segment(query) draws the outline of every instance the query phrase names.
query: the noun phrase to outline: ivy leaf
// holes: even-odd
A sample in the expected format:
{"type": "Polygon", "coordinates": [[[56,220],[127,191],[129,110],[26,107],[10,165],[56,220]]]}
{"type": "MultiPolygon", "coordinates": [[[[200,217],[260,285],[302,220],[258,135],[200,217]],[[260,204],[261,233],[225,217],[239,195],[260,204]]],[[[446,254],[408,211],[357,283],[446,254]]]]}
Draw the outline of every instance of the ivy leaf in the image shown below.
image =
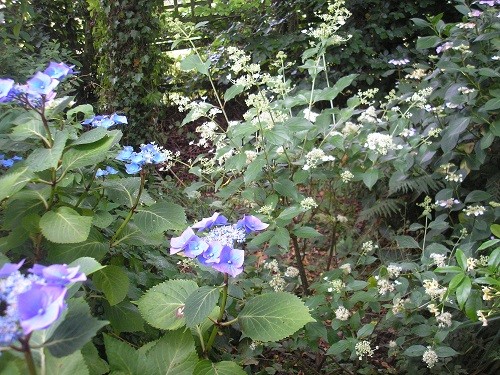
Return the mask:
{"type": "Polygon", "coordinates": [[[79,298],[69,300],[68,305],[68,311],[64,319],[54,331],[48,340],[44,343],[44,347],[46,347],[52,355],[59,358],[64,357],[80,349],[95,336],[98,330],[108,324],[108,321],[101,321],[95,318],[90,315],[90,308],[83,298],[79,298]]]}
{"type": "Polygon", "coordinates": [[[286,292],[277,292],[275,293],[268,293],[255,297],[248,301],[238,316],[238,321],[241,327],[243,335],[249,337],[253,340],[263,342],[280,340],[291,335],[308,323],[315,321],[310,315],[309,310],[297,296],[286,292]]]}
{"type": "Polygon", "coordinates": [[[162,375],[192,375],[198,361],[198,357],[195,348],[193,336],[189,330],[180,329],[163,336],[152,349],[147,352],[147,360],[150,365],[153,374],[162,375]]]}
{"type": "Polygon", "coordinates": [[[163,232],[167,230],[176,230],[183,229],[186,224],[186,216],[183,208],[179,205],[168,202],[159,202],[151,206],[138,208],[134,217],[134,222],[141,231],[156,233],[163,232]]]}
{"type": "Polygon", "coordinates": [[[144,319],[152,326],[156,328],[168,330],[174,330],[184,326],[186,322],[183,310],[187,299],[198,287],[196,283],[190,280],[170,280],[155,286],[148,290],[144,296],[138,302],[138,307],[144,319]]]}
{"type": "Polygon", "coordinates": [[[238,365],[235,362],[225,361],[214,363],[208,360],[201,360],[196,366],[194,370],[193,375],[246,375],[246,372],[238,365]]]}
{"type": "Polygon", "coordinates": [[[97,289],[102,290],[107,300],[111,306],[118,304],[124,299],[128,291],[130,282],[128,277],[124,270],[120,267],[112,265],[109,265],[104,268],[96,272],[93,277],[93,281],[97,289]]]}
{"type": "Polygon", "coordinates": [[[212,311],[216,305],[220,294],[219,288],[207,286],[203,286],[195,290],[186,300],[184,309],[184,313],[186,320],[186,325],[190,328],[202,323],[212,311]]]}
{"type": "Polygon", "coordinates": [[[81,216],[74,210],[68,207],[60,207],[55,211],[48,211],[41,217],[39,225],[42,233],[49,241],[62,244],[83,242],[88,238],[90,231],[92,220],[92,216],[81,216]]]}

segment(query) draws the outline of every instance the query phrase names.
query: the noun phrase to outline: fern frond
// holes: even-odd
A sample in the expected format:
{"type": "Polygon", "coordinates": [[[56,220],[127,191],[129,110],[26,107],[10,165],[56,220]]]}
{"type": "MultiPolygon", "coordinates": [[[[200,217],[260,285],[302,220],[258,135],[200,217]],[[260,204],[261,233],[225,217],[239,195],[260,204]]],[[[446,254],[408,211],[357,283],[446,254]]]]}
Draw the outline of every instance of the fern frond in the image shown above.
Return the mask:
{"type": "Polygon", "coordinates": [[[416,192],[420,194],[424,193],[428,195],[432,191],[436,191],[443,187],[443,182],[435,180],[429,175],[411,176],[407,176],[402,173],[395,173],[391,178],[389,182],[389,196],[399,192],[406,194],[409,192],[416,192]]]}
{"type": "Polygon", "coordinates": [[[404,203],[399,199],[384,199],[376,202],[370,207],[362,210],[359,215],[358,221],[364,221],[369,220],[375,217],[382,217],[386,218],[391,216],[391,215],[400,211],[400,207],[404,203]]]}

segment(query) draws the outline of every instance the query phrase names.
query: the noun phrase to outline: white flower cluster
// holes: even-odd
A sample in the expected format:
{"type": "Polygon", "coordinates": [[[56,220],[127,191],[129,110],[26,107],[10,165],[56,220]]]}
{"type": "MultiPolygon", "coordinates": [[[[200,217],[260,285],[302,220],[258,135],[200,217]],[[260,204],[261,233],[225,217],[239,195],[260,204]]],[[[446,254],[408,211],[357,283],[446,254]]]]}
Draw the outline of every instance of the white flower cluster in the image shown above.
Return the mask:
{"type": "Polygon", "coordinates": [[[299,271],[296,267],[290,266],[288,266],[284,274],[287,277],[294,278],[292,277],[297,277],[299,275],[299,271]]]}
{"type": "Polygon", "coordinates": [[[382,122],[380,121],[382,120],[378,119],[375,107],[371,106],[370,106],[363,112],[362,112],[358,119],[359,122],[372,123],[382,122]]]}
{"type": "Polygon", "coordinates": [[[423,281],[423,285],[425,289],[425,293],[431,297],[432,299],[437,298],[442,299],[442,298],[446,292],[446,288],[441,288],[439,285],[438,281],[434,279],[427,279],[423,281]]]}
{"type": "Polygon", "coordinates": [[[242,70],[246,70],[251,60],[251,57],[245,53],[245,51],[233,46],[228,46],[227,51],[228,55],[231,62],[231,70],[238,75],[242,70]]]}
{"type": "Polygon", "coordinates": [[[263,267],[266,269],[270,270],[273,273],[278,273],[280,272],[278,263],[276,259],[274,259],[270,261],[265,263],[263,267]]]}
{"type": "Polygon", "coordinates": [[[367,138],[365,145],[366,148],[367,146],[370,150],[374,150],[378,153],[382,155],[386,155],[389,150],[402,149],[402,146],[394,144],[392,136],[380,133],[370,133],[367,138]]]}
{"type": "Polygon", "coordinates": [[[457,27],[461,29],[472,29],[476,27],[476,24],[472,22],[467,22],[469,23],[457,23],[456,26],[457,27]]]}
{"type": "Polygon", "coordinates": [[[438,361],[438,357],[436,352],[429,346],[425,352],[424,353],[422,359],[423,362],[425,362],[428,368],[432,368],[438,361]]]}
{"type": "Polygon", "coordinates": [[[433,92],[433,88],[431,87],[427,87],[423,89],[416,92],[410,97],[405,99],[406,102],[410,103],[415,106],[423,109],[427,103],[427,97],[433,92]]]}
{"type": "Polygon", "coordinates": [[[273,211],[273,207],[270,205],[265,205],[256,211],[265,215],[270,215],[273,211]]]}
{"type": "Polygon", "coordinates": [[[349,183],[354,177],[354,175],[349,171],[347,170],[342,172],[341,171],[340,176],[341,178],[344,183],[349,183]]]}
{"type": "Polygon", "coordinates": [[[391,283],[389,280],[385,279],[378,279],[377,281],[377,285],[378,291],[380,295],[384,295],[388,293],[393,292],[395,289],[394,283],[391,283]]]}
{"type": "Polygon", "coordinates": [[[388,274],[390,278],[398,278],[402,271],[402,267],[401,267],[394,265],[389,265],[387,268],[388,274]]]}
{"type": "Polygon", "coordinates": [[[342,269],[344,273],[349,274],[352,272],[352,268],[350,263],[347,263],[342,265],[338,268],[341,269],[342,269]]]}
{"type": "Polygon", "coordinates": [[[468,94],[472,93],[476,91],[475,89],[471,89],[467,87],[463,86],[457,89],[457,91],[465,95],[468,94]]]}
{"type": "Polygon", "coordinates": [[[396,298],[393,303],[392,309],[393,314],[396,314],[405,310],[404,304],[406,301],[405,299],[397,298],[396,298]]]}
{"type": "Polygon", "coordinates": [[[407,64],[411,61],[409,59],[405,58],[401,59],[392,59],[387,62],[389,63],[396,66],[402,66],[407,64]]]}
{"type": "Polygon", "coordinates": [[[342,306],[340,306],[335,311],[335,315],[337,320],[338,319],[342,321],[345,321],[349,319],[350,315],[350,314],[349,310],[342,306]]]}
{"type": "Polygon", "coordinates": [[[308,197],[304,199],[300,202],[300,204],[301,208],[305,210],[310,210],[310,209],[318,207],[317,203],[315,201],[312,197],[308,197]]]}
{"type": "MultiPolygon", "coordinates": [[[[351,37],[344,38],[338,35],[337,36],[337,31],[346,23],[346,19],[350,17],[351,13],[348,9],[344,7],[345,1],[343,0],[337,0],[328,6],[328,13],[324,14],[318,14],[316,15],[324,21],[315,27],[307,30],[303,30],[304,33],[318,40],[328,40],[331,45],[337,45],[346,41],[351,37]]],[[[315,41],[310,44],[315,45],[315,41]]]]}
{"type": "MultiPolygon", "coordinates": [[[[374,350],[372,349],[369,341],[364,340],[357,343],[356,342],[355,349],[355,353],[359,360],[362,360],[363,356],[365,356],[365,355],[370,357],[374,355],[374,350]]],[[[378,345],[377,347],[374,349],[378,349],[378,345]]]]}
{"type": "Polygon", "coordinates": [[[217,137],[218,134],[216,132],[218,126],[215,122],[211,121],[204,123],[196,128],[195,131],[200,134],[200,138],[197,144],[199,146],[203,147],[207,147],[210,145],[209,142],[213,142],[217,137]]]}
{"type": "Polygon", "coordinates": [[[447,312],[445,312],[436,316],[436,320],[439,328],[446,328],[451,327],[452,323],[452,319],[451,321],[452,316],[451,313],[447,312]]]}
{"type": "Polygon", "coordinates": [[[257,156],[257,152],[249,150],[247,150],[245,151],[246,159],[246,164],[250,164],[251,163],[255,160],[257,156]]]}
{"type": "MultiPolygon", "coordinates": [[[[327,291],[331,293],[332,292],[340,293],[345,288],[345,284],[342,280],[338,279],[328,282],[332,286],[328,287],[327,291]]],[[[325,279],[327,279],[326,277],[325,279]]]]}
{"type": "Polygon", "coordinates": [[[372,240],[365,242],[362,245],[362,255],[365,255],[369,253],[378,248],[378,245],[375,245],[372,240]]]}
{"type": "Polygon", "coordinates": [[[430,253],[430,258],[433,259],[434,262],[437,267],[445,267],[446,265],[445,261],[446,261],[447,258],[446,255],[436,253],[432,253],[431,255],[430,253]]]}
{"type": "Polygon", "coordinates": [[[486,317],[482,311],[480,310],[479,309],[476,313],[478,317],[478,319],[482,322],[482,326],[488,326],[488,322],[486,317]]]}
{"type": "Polygon", "coordinates": [[[349,122],[346,122],[344,127],[341,131],[345,136],[358,134],[361,128],[361,125],[358,125],[352,122],[348,121],[349,122]]]}
{"type": "Polygon", "coordinates": [[[279,274],[274,274],[269,282],[269,284],[273,289],[275,292],[279,292],[284,290],[284,288],[286,285],[286,281],[282,278],[281,274],[277,273],[279,274]]]}
{"type": "Polygon", "coordinates": [[[485,213],[486,209],[485,207],[480,205],[475,205],[477,206],[470,206],[465,209],[464,210],[465,215],[469,216],[473,215],[477,217],[482,215],[485,213]]]}
{"type": "Polygon", "coordinates": [[[327,156],[323,150],[318,148],[314,148],[309,152],[307,153],[305,157],[306,161],[305,165],[303,166],[303,170],[309,170],[309,169],[317,167],[320,163],[334,160],[336,159],[332,156],[327,156]]]}
{"type": "Polygon", "coordinates": [[[308,108],[307,108],[303,110],[304,118],[309,121],[313,123],[314,123],[319,115],[320,114],[312,111],[308,108]]]}
{"type": "Polygon", "coordinates": [[[488,301],[493,300],[495,293],[493,289],[489,287],[485,286],[483,286],[482,289],[483,295],[482,299],[485,301],[488,301]]]}
{"type": "Polygon", "coordinates": [[[346,223],[348,222],[348,218],[346,216],[338,214],[334,219],[336,221],[340,223],[346,223]]]}
{"type": "Polygon", "coordinates": [[[414,136],[416,134],[416,130],[413,128],[409,128],[411,129],[404,129],[399,135],[406,138],[414,136]]]}
{"type": "Polygon", "coordinates": [[[463,177],[462,174],[458,174],[453,172],[448,172],[446,176],[445,175],[445,180],[452,182],[461,182],[463,181],[463,177]]]}
{"type": "Polygon", "coordinates": [[[423,78],[427,75],[427,71],[423,69],[419,68],[417,68],[411,73],[405,76],[406,79],[412,79],[419,80],[423,78]]]}

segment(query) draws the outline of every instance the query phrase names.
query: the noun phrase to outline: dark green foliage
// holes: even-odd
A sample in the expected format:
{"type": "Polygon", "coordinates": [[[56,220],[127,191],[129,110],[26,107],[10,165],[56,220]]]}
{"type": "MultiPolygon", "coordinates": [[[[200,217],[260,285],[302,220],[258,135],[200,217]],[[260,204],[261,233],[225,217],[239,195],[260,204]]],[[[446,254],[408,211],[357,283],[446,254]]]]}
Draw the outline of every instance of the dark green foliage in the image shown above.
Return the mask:
{"type": "Polygon", "coordinates": [[[162,8],[163,1],[157,0],[122,0],[110,2],[103,2],[96,0],[89,0],[91,13],[95,20],[93,31],[96,51],[98,58],[98,75],[100,87],[99,100],[101,110],[108,113],[116,111],[127,114],[130,125],[125,135],[129,143],[140,143],[155,138],[155,124],[158,113],[159,94],[158,89],[161,79],[161,72],[164,67],[160,49],[156,44],[160,29],[160,12],[162,8]]]}

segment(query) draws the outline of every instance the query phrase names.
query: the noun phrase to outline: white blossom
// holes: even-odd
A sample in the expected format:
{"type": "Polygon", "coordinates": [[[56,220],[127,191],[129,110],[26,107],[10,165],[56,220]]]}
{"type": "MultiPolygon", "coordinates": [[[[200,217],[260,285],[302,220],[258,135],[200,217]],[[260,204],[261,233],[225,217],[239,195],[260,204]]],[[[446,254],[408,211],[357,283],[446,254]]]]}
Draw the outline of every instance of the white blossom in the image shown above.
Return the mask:
{"type": "Polygon", "coordinates": [[[349,310],[342,306],[339,306],[335,311],[335,315],[337,320],[338,319],[342,321],[345,321],[349,319],[350,314],[349,310]]]}
{"type": "Polygon", "coordinates": [[[386,155],[389,150],[401,149],[403,147],[397,145],[393,142],[393,138],[392,136],[380,133],[370,133],[367,138],[365,146],[372,150],[374,150],[378,153],[382,155],[386,155]]]}
{"type": "Polygon", "coordinates": [[[423,362],[425,362],[428,368],[432,368],[438,361],[438,357],[435,351],[429,346],[425,352],[424,353],[422,359],[423,362]]]}
{"type": "MultiPolygon", "coordinates": [[[[358,355],[359,360],[362,360],[363,356],[369,356],[369,357],[373,356],[374,352],[374,351],[371,347],[369,341],[364,340],[359,342],[355,345],[355,352],[357,357],[358,355]]],[[[378,347],[375,348],[378,349],[378,347]]]]}

